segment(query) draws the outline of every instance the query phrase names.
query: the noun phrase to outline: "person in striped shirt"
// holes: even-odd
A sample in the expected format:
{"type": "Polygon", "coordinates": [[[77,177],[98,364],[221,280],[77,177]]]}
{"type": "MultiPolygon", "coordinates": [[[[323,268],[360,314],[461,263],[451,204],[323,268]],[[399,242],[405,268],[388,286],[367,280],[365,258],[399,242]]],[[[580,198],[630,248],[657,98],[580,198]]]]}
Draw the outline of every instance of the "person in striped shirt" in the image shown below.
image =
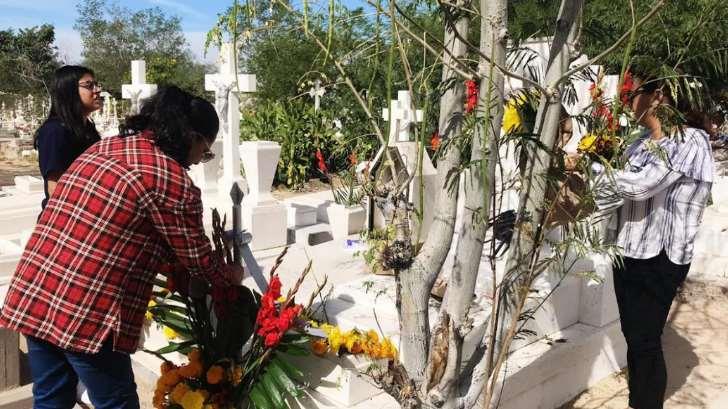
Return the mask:
{"type": "MultiPolygon", "coordinates": [[[[647,131],[626,150],[627,165],[622,169],[597,178],[602,181],[595,189],[597,206],[601,212],[616,209],[617,223],[616,241],[623,255],[613,268],[615,292],[619,310],[621,326],[627,345],[629,404],[632,409],[662,409],[667,377],[661,342],[662,332],[673,300],[679,287],[686,278],[693,255],[694,242],[710,193],[713,180],[713,160],[704,115],[690,108],[686,102],[678,101],[676,105],[663,89],[663,84],[656,81],[644,81],[632,97],[632,107],[638,121],[647,131]],[[675,105],[687,121],[686,125],[672,130],[670,135],[665,134],[664,125],[656,112],[665,104],[675,105]]],[[[597,173],[604,173],[604,168],[597,164],[592,166],[597,173]]]]}

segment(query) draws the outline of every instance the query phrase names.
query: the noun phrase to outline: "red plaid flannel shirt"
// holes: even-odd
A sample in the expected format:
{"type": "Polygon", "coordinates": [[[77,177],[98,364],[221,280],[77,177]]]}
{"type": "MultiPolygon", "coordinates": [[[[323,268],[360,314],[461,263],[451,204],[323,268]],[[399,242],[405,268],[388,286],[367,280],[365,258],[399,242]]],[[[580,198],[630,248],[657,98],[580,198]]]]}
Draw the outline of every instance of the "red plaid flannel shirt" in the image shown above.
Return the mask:
{"type": "Polygon", "coordinates": [[[172,255],[193,275],[201,276],[216,285],[229,285],[222,261],[215,256],[203,228],[200,192],[180,165],[155,146],[149,132],[138,135],[103,139],[80,156],[60,179],[29,240],[11,283],[0,318],[0,325],[47,341],[66,349],[90,353],[98,352],[105,340],[112,334],[115,350],[132,353],[136,350],[155,276],[172,255]]]}

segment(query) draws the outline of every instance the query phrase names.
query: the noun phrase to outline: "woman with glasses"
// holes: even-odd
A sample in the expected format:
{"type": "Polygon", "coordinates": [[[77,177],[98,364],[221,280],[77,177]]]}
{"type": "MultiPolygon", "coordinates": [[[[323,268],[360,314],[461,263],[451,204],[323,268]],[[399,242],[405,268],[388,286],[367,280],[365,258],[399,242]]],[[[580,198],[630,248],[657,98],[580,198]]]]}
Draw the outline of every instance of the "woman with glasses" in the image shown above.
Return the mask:
{"type": "Polygon", "coordinates": [[[166,87],[146,101],[138,115],[126,119],[121,135],[103,139],[86,150],[59,180],[30,238],[13,277],[0,317],[0,325],[26,335],[33,382],[34,408],[71,409],[75,403],[75,387],[78,379],[85,384],[94,408],[140,408],[129,354],[136,352],[155,276],[173,262],[174,269],[201,279],[219,288],[241,283],[243,267],[226,265],[220,255],[214,253],[203,229],[200,191],[187,174],[188,167],[211,157],[209,146],[215,140],[219,123],[214,107],[206,100],[193,96],[175,87],[166,87]]]}
{"type": "Polygon", "coordinates": [[[101,88],[94,75],[93,71],[85,67],[79,66],[65,66],[56,70],[51,93],[51,107],[48,117],[35,134],[34,143],[39,155],[39,166],[44,182],[45,197],[41,207],[45,207],[59,179],[66,171],[77,157],[100,138],[99,134],[89,116],[95,111],[99,110],[102,105],[101,88]]]}

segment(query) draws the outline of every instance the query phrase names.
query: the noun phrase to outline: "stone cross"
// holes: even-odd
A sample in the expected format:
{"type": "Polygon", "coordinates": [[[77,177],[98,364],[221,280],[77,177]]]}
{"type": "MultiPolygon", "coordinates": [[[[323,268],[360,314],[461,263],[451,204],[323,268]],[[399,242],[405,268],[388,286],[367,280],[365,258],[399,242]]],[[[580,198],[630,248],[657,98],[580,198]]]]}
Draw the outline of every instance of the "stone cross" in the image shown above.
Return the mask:
{"type": "Polygon", "coordinates": [[[315,110],[317,112],[320,108],[320,98],[326,93],[325,88],[321,87],[321,81],[317,78],[314,83],[314,87],[311,88],[308,93],[310,97],[314,98],[315,110]]]}
{"type": "Polygon", "coordinates": [[[239,93],[256,92],[256,76],[249,74],[238,74],[235,50],[232,43],[224,43],[221,48],[218,61],[219,67],[219,73],[205,75],[205,90],[215,92],[215,107],[220,118],[220,128],[218,134],[218,139],[222,139],[222,151],[223,173],[222,178],[219,182],[219,186],[230,186],[243,180],[240,173],[239,135],[240,110],[239,93]]]}
{"type": "Polygon", "coordinates": [[[144,60],[133,60],[131,63],[131,84],[122,84],[122,98],[130,100],[131,103],[130,114],[138,114],[140,109],[140,101],[150,97],[156,93],[158,85],[146,83],[146,66],[144,60]]]}
{"type": "Polygon", "coordinates": [[[382,114],[385,121],[389,121],[391,111],[391,121],[389,133],[389,143],[393,144],[397,142],[406,142],[410,141],[410,128],[413,123],[422,122],[423,118],[423,111],[418,109],[414,109],[409,91],[400,91],[398,93],[398,100],[390,100],[390,109],[384,108],[382,114]]]}

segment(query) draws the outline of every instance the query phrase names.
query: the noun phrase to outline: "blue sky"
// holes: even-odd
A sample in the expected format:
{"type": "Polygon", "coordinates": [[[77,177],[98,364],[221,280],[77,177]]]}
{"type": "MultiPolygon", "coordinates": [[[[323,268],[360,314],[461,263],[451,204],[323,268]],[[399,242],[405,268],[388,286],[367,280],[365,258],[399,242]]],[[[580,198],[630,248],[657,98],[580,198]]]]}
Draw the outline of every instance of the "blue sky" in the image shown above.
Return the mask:
{"type": "MultiPolygon", "coordinates": [[[[0,29],[16,28],[24,28],[46,23],[50,23],[56,27],[56,42],[61,58],[70,63],[79,62],[82,47],[79,35],[72,28],[77,15],[76,6],[78,0],[0,0],[0,29]]],[[[202,50],[206,31],[216,22],[217,14],[226,10],[228,6],[232,4],[232,0],[205,0],[201,1],[181,0],[128,0],[119,2],[129,9],[136,10],[152,7],[159,7],[168,14],[180,17],[183,30],[192,51],[198,59],[203,60],[202,50]]],[[[208,54],[207,61],[214,61],[214,54],[208,54]]]]}

